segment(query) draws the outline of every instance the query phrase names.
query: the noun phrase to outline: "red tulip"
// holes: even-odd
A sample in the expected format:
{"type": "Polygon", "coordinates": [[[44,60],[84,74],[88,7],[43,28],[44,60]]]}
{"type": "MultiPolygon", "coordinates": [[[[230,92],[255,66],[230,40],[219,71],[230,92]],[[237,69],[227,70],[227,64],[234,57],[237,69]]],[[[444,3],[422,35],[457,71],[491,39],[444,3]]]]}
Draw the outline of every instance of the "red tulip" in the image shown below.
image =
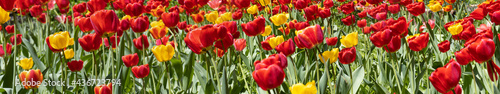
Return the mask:
{"type": "Polygon", "coordinates": [[[246,23],[242,23],[241,25],[242,29],[248,37],[249,36],[254,36],[259,35],[265,32],[265,19],[261,16],[259,17],[253,21],[246,23]]]}
{"type": "Polygon", "coordinates": [[[348,2],[350,3],[346,3],[340,6],[339,9],[340,10],[345,14],[349,14],[354,11],[354,3],[352,2],[348,2]]]}
{"type": "Polygon", "coordinates": [[[78,39],[78,41],[80,44],[80,45],[85,51],[90,52],[97,50],[98,50],[102,43],[102,38],[97,34],[88,34],[78,39]]]}
{"type": "Polygon", "coordinates": [[[316,19],[317,17],[318,19],[319,14],[318,16],[319,9],[317,5],[312,5],[310,6],[305,8],[304,11],[304,17],[308,20],[306,21],[311,21],[316,19]]]}
{"type": "Polygon", "coordinates": [[[461,74],[461,69],[460,65],[453,59],[449,61],[449,63],[442,67],[437,68],[434,72],[432,72],[429,78],[429,80],[437,91],[441,93],[446,93],[450,91],[456,87],[460,80],[461,74]]]}
{"type": "Polygon", "coordinates": [[[391,33],[392,31],[389,29],[385,29],[385,30],[377,32],[372,33],[370,37],[370,39],[375,46],[378,47],[382,47],[386,45],[390,42],[392,38],[391,33]]]}
{"type": "Polygon", "coordinates": [[[468,48],[465,48],[461,49],[461,50],[454,53],[455,56],[457,61],[460,65],[466,65],[473,60],[471,56],[470,55],[469,50],[468,48]]]}
{"type": "Polygon", "coordinates": [[[420,51],[426,47],[427,47],[427,46],[429,39],[429,34],[426,32],[422,33],[420,35],[412,37],[408,39],[407,38],[408,44],[410,49],[414,51],[420,51]]]}
{"type": "Polygon", "coordinates": [[[171,28],[176,26],[179,22],[180,16],[179,18],[179,13],[175,12],[170,12],[168,13],[163,13],[161,17],[162,20],[166,27],[167,27],[171,28]]]}
{"type": "Polygon", "coordinates": [[[468,51],[473,58],[476,62],[481,63],[489,60],[493,57],[495,50],[495,44],[493,40],[489,38],[481,36],[479,36],[475,38],[472,43],[468,44],[467,43],[465,44],[468,49],[468,51]]]}
{"type": "Polygon", "coordinates": [[[303,9],[307,7],[310,2],[311,4],[311,1],[309,0],[293,0],[293,2],[292,3],[295,8],[301,10],[299,9],[303,9]]]}
{"type": "Polygon", "coordinates": [[[204,21],[204,17],[205,13],[204,11],[200,11],[200,12],[195,14],[191,14],[191,17],[195,23],[199,23],[204,21]]]}
{"type": "MultiPolygon", "coordinates": [[[[366,27],[362,27],[364,28],[362,29],[364,34],[367,34],[371,32],[370,27],[368,26],[364,26],[366,27]]],[[[393,34],[392,32],[391,34],[393,34]]]]}
{"type": "Polygon", "coordinates": [[[376,23],[370,25],[370,31],[378,32],[386,29],[387,25],[388,25],[387,21],[380,21],[376,23]]]}
{"type": "Polygon", "coordinates": [[[242,9],[249,7],[250,7],[250,0],[231,0],[234,5],[239,8],[242,9]]]}
{"type": "Polygon", "coordinates": [[[387,12],[380,12],[376,14],[375,19],[380,20],[386,20],[387,18],[387,12]]]}
{"type": "Polygon", "coordinates": [[[144,65],[131,67],[133,68],[131,69],[136,78],[143,78],[149,75],[150,69],[148,64],[146,64],[144,65]]]}
{"type": "Polygon", "coordinates": [[[97,34],[104,36],[102,37],[107,37],[112,35],[117,31],[120,24],[119,20],[116,14],[113,10],[102,10],[95,13],[91,16],[90,17],[91,22],[94,29],[97,34]]]}
{"type": "Polygon", "coordinates": [[[200,28],[197,28],[193,30],[189,31],[184,39],[184,41],[189,48],[194,52],[198,54],[200,54],[203,52],[207,51],[207,49],[205,48],[212,46],[213,44],[217,39],[217,37],[213,35],[217,35],[218,28],[215,27],[211,25],[206,25],[200,28]]]}
{"type": "Polygon", "coordinates": [[[0,0],[0,8],[1,6],[4,10],[8,11],[12,11],[14,7],[15,4],[14,3],[18,0],[0,0]]]}
{"type": "Polygon", "coordinates": [[[146,35],[141,35],[141,36],[135,39],[133,39],[134,46],[138,49],[141,50],[147,49],[149,47],[149,43],[148,39],[146,35]]]}
{"type": "Polygon", "coordinates": [[[401,37],[399,36],[393,36],[391,40],[384,48],[387,52],[391,53],[395,52],[399,50],[401,46],[401,37]]]}
{"type": "Polygon", "coordinates": [[[345,25],[350,26],[353,22],[354,24],[355,19],[354,21],[355,18],[354,15],[349,15],[351,16],[348,16],[344,18],[341,19],[342,23],[345,25]]]}
{"type": "Polygon", "coordinates": [[[357,14],[359,18],[363,18],[367,16],[367,10],[363,10],[365,11],[360,11],[362,12],[358,13],[357,14]]]}
{"type": "Polygon", "coordinates": [[[305,28],[310,26],[310,25],[307,21],[305,22],[299,22],[295,23],[293,27],[297,30],[301,30],[305,28]]]}
{"type": "Polygon", "coordinates": [[[402,17],[398,18],[398,20],[396,20],[392,23],[387,24],[390,25],[389,28],[390,29],[392,30],[391,36],[392,34],[392,36],[401,35],[408,31],[408,25],[405,17],[402,17]]]}
{"type": "MultiPolygon", "coordinates": [[[[285,5],[290,4],[292,0],[278,0],[281,5],[285,5]]],[[[328,0],[326,0],[326,1],[327,1],[328,0]]],[[[330,0],[330,1],[331,1],[332,0],[330,0]]]]}
{"type": "Polygon", "coordinates": [[[339,53],[339,57],[338,55],[339,61],[343,64],[349,64],[353,62],[356,58],[356,48],[354,47],[350,47],[352,48],[346,48],[342,49],[339,53]]]}
{"type": "Polygon", "coordinates": [[[286,41],[278,45],[277,45],[275,49],[276,49],[277,53],[281,53],[287,56],[289,56],[295,52],[295,45],[292,39],[290,39],[286,41]]]}
{"type": "Polygon", "coordinates": [[[39,17],[43,12],[43,11],[40,5],[36,5],[34,6],[33,6],[29,9],[30,13],[33,17],[39,17]]]}
{"type": "Polygon", "coordinates": [[[455,88],[454,87],[454,92],[452,91],[446,92],[448,93],[442,93],[445,94],[462,94],[462,86],[461,88],[460,84],[457,84],[455,88]]]}
{"type": "Polygon", "coordinates": [[[399,4],[396,4],[388,6],[388,9],[391,13],[396,14],[400,11],[400,7],[399,4]]]}
{"type": "Polygon", "coordinates": [[[264,50],[268,51],[274,49],[270,46],[269,42],[270,38],[275,37],[275,35],[270,35],[272,36],[268,36],[265,40],[261,42],[261,45],[264,50]]]}
{"type": "Polygon", "coordinates": [[[493,60],[489,60],[487,65],[487,69],[488,73],[489,76],[492,81],[496,81],[498,78],[499,75],[500,77],[500,67],[497,66],[496,63],[493,62],[493,60]]]}
{"type": "Polygon", "coordinates": [[[131,26],[131,22],[130,24],[131,20],[132,19],[124,19],[120,20],[120,29],[123,30],[128,30],[131,26]]]}
{"type": "Polygon", "coordinates": [[[75,25],[77,25],[80,29],[82,32],[87,33],[91,32],[93,29],[92,22],[91,24],[91,19],[88,17],[78,17],[76,18],[75,19],[75,25]]]}
{"type": "Polygon", "coordinates": [[[500,11],[494,11],[496,12],[489,13],[491,20],[491,22],[496,23],[494,24],[499,25],[500,23],[500,11]]]}
{"type": "Polygon", "coordinates": [[[333,37],[329,38],[326,38],[326,43],[328,46],[332,46],[336,45],[338,41],[338,37],[333,37]]]}
{"type": "Polygon", "coordinates": [[[128,4],[127,4],[123,11],[126,15],[131,15],[129,16],[136,17],[142,15],[142,14],[144,11],[144,6],[142,4],[138,3],[130,3],[128,4]]]}
{"type": "Polygon", "coordinates": [[[80,3],[73,6],[72,8],[74,12],[83,13],[87,10],[87,3],[83,2],[84,3],[80,3]]]}
{"type": "Polygon", "coordinates": [[[47,14],[43,13],[36,19],[41,23],[46,23],[46,15],[47,14]]]}
{"type": "Polygon", "coordinates": [[[323,32],[320,26],[318,25],[314,25],[316,26],[310,26],[306,28],[303,30],[299,31],[299,32],[295,38],[294,38],[296,43],[299,48],[306,48],[311,49],[318,44],[323,43],[324,35],[323,37],[323,32]]]}
{"type": "Polygon", "coordinates": [[[450,48],[450,42],[447,40],[444,41],[438,44],[438,46],[439,50],[443,53],[447,52],[450,48]]]}
{"type": "Polygon", "coordinates": [[[384,0],[366,0],[367,3],[372,4],[377,4],[382,2],[384,0]]]}
{"type": "Polygon", "coordinates": [[[5,52],[7,52],[7,55],[10,55],[12,51],[12,45],[8,43],[7,42],[6,48],[5,46],[6,50],[4,50],[3,45],[0,45],[0,57],[4,57],[5,56],[5,52]]]}
{"type": "Polygon", "coordinates": [[[14,33],[15,31],[15,26],[13,25],[8,25],[5,27],[5,31],[10,34],[14,33]]]}
{"type": "Polygon", "coordinates": [[[236,50],[238,51],[242,51],[246,46],[246,40],[244,39],[235,39],[234,45],[236,50]]]}
{"type": "Polygon", "coordinates": [[[103,38],[105,46],[108,47],[109,47],[109,42],[111,42],[112,46],[111,44],[112,48],[113,49],[117,48],[116,47],[117,42],[119,45],[120,41],[120,36],[116,37],[114,34],[113,36],[109,37],[109,41],[108,42],[108,38],[103,38]],[[114,41],[117,40],[116,42],[114,41]]]}
{"type": "Polygon", "coordinates": [[[42,72],[38,69],[36,70],[34,70],[24,71],[19,74],[19,81],[21,82],[25,89],[37,89],[43,82],[43,76],[42,72]]]}
{"type": "Polygon", "coordinates": [[[10,39],[11,44],[20,45],[22,42],[22,34],[16,34],[15,36],[11,36],[10,39]]]}
{"type": "Polygon", "coordinates": [[[321,18],[327,18],[331,16],[331,12],[330,9],[321,9],[318,14],[321,18]]]}
{"type": "Polygon", "coordinates": [[[69,0],[56,0],[56,3],[60,9],[65,9],[69,8],[70,2],[69,0]]]}
{"type": "Polygon", "coordinates": [[[406,6],[407,10],[413,15],[415,16],[419,16],[421,14],[425,12],[425,6],[423,2],[418,2],[414,3],[411,4],[407,5],[406,6]]]}
{"type": "Polygon", "coordinates": [[[241,10],[238,10],[233,13],[232,14],[232,18],[233,20],[237,20],[241,19],[243,15],[242,14],[241,10]]]}
{"type": "MultiPolygon", "coordinates": [[[[104,0],[91,0],[87,2],[87,6],[88,10],[89,11],[91,15],[101,10],[104,10],[106,8],[107,4],[108,3],[104,2],[104,0]]],[[[114,11],[113,12],[114,14],[114,11]]]]}
{"type": "Polygon", "coordinates": [[[149,18],[148,20],[147,16],[142,16],[140,17],[139,17],[130,21],[130,26],[134,32],[139,33],[145,32],[149,27],[149,18]]]}
{"type": "Polygon", "coordinates": [[[106,84],[98,86],[97,85],[94,89],[95,94],[112,94],[112,83],[110,83],[108,84],[106,86],[106,84]]]}
{"type": "Polygon", "coordinates": [[[283,70],[287,65],[287,63],[286,56],[282,54],[273,54],[267,58],[260,61],[259,60],[254,62],[255,69],[252,75],[254,79],[261,89],[266,90],[272,89],[277,87],[282,84],[283,80],[284,80],[285,74],[283,70]]]}
{"type": "Polygon", "coordinates": [[[217,41],[216,39],[215,44],[214,46],[219,49],[224,50],[225,53],[226,51],[229,47],[233,45],[234,41],[230,31],[223,25],[216,25],[218,29],[217,34],[217,41]]]}
{"type": "Polygon", "coordinates": [[[324,0],[323,3],[323,7],[328,8],[330,8],[334,6],[333,0],[324,0]]]}
{"type": "Polygon", "coordinates": [[[487,14],[488,13],[485,9],[481,8],[477,8],[472,12],[470,13],[470,17],[474,18],[476,20],[482,20],[487,14]]]}
{"type": "Polygon", "coordinates": [[[75,72],[80,71],[83,67],[83,63],[85,63],[81,60],[72,60],[74,61],[67,62],[67,65],[69,69],[73,72],[75,72]]]}
{"type": "Polygon", "coordinates": [[[357,26],[361,28],[366,26],[367,22],[366,23],[366,19],[362,19],[357,21],[357,26]]]}

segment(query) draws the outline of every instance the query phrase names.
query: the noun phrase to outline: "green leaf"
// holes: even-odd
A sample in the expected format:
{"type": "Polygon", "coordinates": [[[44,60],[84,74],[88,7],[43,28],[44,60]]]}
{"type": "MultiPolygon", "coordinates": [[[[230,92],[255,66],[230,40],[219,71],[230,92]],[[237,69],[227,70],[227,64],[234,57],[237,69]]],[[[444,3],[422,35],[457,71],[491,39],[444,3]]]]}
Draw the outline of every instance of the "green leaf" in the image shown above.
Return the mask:
{"type": "Polygon", "coordinates": [[[326,94],[326,88],[329,83],[327,82],[327,78],[328,79],[326,75],[328,72],[326,71],[325,70],[319,82],[319,86],[320,94],[326,94]]]}
{"type": "Polygon", "coordinates": [[[46,69],[45,65],[42,63],[38,57],[37,52],[34,50],[33,45],[30,44],[31,42],[24,38],[21,39],[25,42],[21,43],[25,45],[23,46],[28,49],[30,54],[31,54],[31,56],[33,59],[35,66],[37,66],[41,71],[42,69],[42,71],[46,69]]]}
{"type": "Polygon", "coordinates": [[[356,93],[360,86],[362,81],[363,81],[364,75],[365,77],[365,72],[363,67],[358,67],[354,72],[352,78],[353,76],[353,85],[352,83],[353,87],[352,86],[353,93],[351,94],[358,94],[356,93]]]}

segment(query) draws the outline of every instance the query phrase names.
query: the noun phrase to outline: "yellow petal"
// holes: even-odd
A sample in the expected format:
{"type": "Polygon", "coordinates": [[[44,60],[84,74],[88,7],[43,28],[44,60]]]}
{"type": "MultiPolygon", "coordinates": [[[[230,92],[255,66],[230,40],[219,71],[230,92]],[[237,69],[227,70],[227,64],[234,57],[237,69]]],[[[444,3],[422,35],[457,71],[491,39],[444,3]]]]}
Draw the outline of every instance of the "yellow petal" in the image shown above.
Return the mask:
{"type": "Polygon", "coordinates": [[[342,39],[340,40],[341,44],[348,48],[352,47],[357,45],[358,41],[358,33],[356,32],[352,32],[354,33],[351,33],[346,36],[342,36],[342,39]]]}
{"type": "Polygon", "coordinates": [[[265,27],[265,32],[260,35],[264,36],[267,36],[271,34],[272,30],[271,25],[270,27],[269,25],[265,27]]]}
{"type": "Polygon", "coordinates": [[[283,36],[276,36],[278,37],[274,37],[270,38],[269,43],[272,49],[273,47],[273,50],[276,46],[284,42],[284,40],[283,36]]]}
{"type": "Polygon", "coordinates": [[[74,57],[74,53],[73,49],[66,49],[65,51],[64,49],[64,54],[66,59],[70,59],[74,57]]]}
{"type": "Polygon", "coordinates": [[[455,35],[460,34],[463,30],[463,26],[459,23],[457,23],[453,25],[449,27],[448,26],[448,31],[453,35],[455,35]]]}
{"type": "Polygon", "coordinates": [[[1,7],[0,8],[0,24],[4,24],[6,22],[10,20],[10,15],[9,17],[10,12],[8,12],[1,7]]]}
{"type": "Polygon", "coordinates": [[[31,69],[33,65],[33,61],[32,58],[23,58],[25,59],[21,59],[19,63],[18,61],[18,65],[22,67],[23,69],[27,70],[31,69]]]}

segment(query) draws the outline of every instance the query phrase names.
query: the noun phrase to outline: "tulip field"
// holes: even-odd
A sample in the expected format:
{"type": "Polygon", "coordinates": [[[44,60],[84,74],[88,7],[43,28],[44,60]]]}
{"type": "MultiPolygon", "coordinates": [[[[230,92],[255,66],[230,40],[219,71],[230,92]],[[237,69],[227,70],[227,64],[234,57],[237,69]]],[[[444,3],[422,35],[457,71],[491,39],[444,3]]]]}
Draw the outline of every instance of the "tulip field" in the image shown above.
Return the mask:
{"type": "Polygon", "coordinates": [[[0,93],[5,94],[439,94],[500,94],[500,32],[500,1],[490,0],[0,0],[0,93]]]}

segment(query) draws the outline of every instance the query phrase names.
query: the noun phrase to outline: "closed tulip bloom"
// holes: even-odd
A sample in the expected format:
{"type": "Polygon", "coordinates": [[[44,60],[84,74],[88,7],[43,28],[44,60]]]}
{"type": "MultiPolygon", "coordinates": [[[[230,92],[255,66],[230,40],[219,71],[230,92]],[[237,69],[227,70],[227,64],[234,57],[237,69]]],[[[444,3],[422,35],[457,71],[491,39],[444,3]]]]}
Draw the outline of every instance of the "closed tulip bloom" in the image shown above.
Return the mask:
{"type": "Polygon", "coordinates": [[[83,63],[85,63],[81,60],[72,60],[74,61],[67,62],[67,65],[69,69],[73,72],[77,72],[81,70],[83,67],[83,63]]]}
{"type": "Polygon", "coordinates": [[[73,6],[72,8],[74,12],[83,13],[87,10],[87,3],[83,2],[85,3],[80,3],[73,6]]]}
{"type": "Polygon", "coordinates": [[[32,68],[33,64],[33,59],[31,58],[24,58],[20,60],[17,64],[23,68],[24,70],[28,70],[32,68]]]}
{"type": "Polygon", "coordinates": [[[66,31],[62,32],[55,33],[53,34],[48,37],[50,42],[50,46],[55,49],[58,50],[63,49],[70,45],[72,42],[73,44],[73,40],[69,40],[71,39],[68,32],[66,31]]]}
{"type": "Polygon", "coordinates": [[[461,24],[459,23],[453,25],[449,27],[448,26],[448,31],[453,35],[455,35],[460,34],[463,30],[463,28],[461,24]]]}
{"type": "Polygon", "coordinates": [[[460,65],[465,65],[469,64],[469,62],[473,61],[473,57],[469,54],[469,50],[467,47],[462,49],[461,50],[454,53],[455,57],[457,61],[460,65]]]}
{"type": "MultiPolygon", "coordinates": [[[[448,5],[444,7],[443,6],[443,11],[448,12],[450,12],[453,8],[453,6],[452,5],[448,5]]],[[[479,9],[479,8],[478,7],[478,9],[479,9]]],[[[472,13],[471,14],[472,16],[472,13]]]]}
{"type": "Polygon", "coordinates": [[[450,91],[456,87],[460,80],[461,76],[461,69],[460,65],[456,61],[452,59],[449,63],[442,67],[437,68],[434,72],[433,71],[429,77],[429,80],[438,92],[442,93],[446,93],[450,91]]]}
{"type": "Polygon", "coordinates": [[[211,13],[205,15],[205,16],[207,20],[208,21],[214,23],[217,19],[219,15],[217,11],[214,11],[210,12],[211,13]]]}
{"type": "Polygon", "coordinates": [[[247,13],[251,14],[255,14],[258,13],[259,9],[258,9],[257,5],[254,5],[248,8],[247,9],[247,13]]]}
{"type": "Polygon", "coordinates": [[[94,28],[93,27],[91,21],[89,17],[79,17],[75,18],[75,25],[77,25],[80,29],[82,32],[87,33],[91,32],[94,28]]]}
{"type": "Polygon", "coordinates": [[[423,2],[418,2],[414,3],[411,4],[407,5],[406,6],[407,10],[413,15],[415,16],[419,16],[421,14],[425,12],[425,6],[423,2]]]}
{"type": "Polygon", "coordinates": [[[7,11],[13,11],[13,10],[15,3],[17,0],[0,0],[0,7],[4,9],[1,10],[5,9],[7,11]]]}
{"type": "Polygon", "coordinates": [[[151,49],[154,54],[156,58],[159,62],[163,62],[171,60],[173,56],[175,53],[174,47],[172,45],[168,44],[166,45],[162,45],[156,46],[151,49]]]}
{"type": "Polygon", "coordinates": [[[74,57],[74,53],[73,49],[66,49],[65,51],[64,49],[64,54],[66,59],[70,59],[74,57]]]}
{"type": "Polygon", "coordinates": [[[290,39],[276,46],[275,48],[277,52],[277,53],[281,53],[287,56],[289,56],[295,52],[295,45],[292,39],[290,39]]]}
{"type": "Polygon", "coordinates": [[[100,85],[95,87],[94,89],[94,93],[97,94],[112,94],[112,83],[108,83],[110,84],[105,85],[107,84],[100,85]]]}
{"type": "Polygon", "coordinates": [[[22,34],[16,34],[15,36],[11,36],[10,39],[11,44],[20,45],[22,42],[22,34]]]}
{"type": "MultiPolygon", "coordinates": [[[[476,62],[481,63],[489,60],[493,57],[495,50],[495,45],[494,41],[490,38],[484,37],[476,37],[473,42],[469,45],[468,46],[468,51],[473,58],[476,62]]],[[[467,47],[467,44],[466,45],[467,47]]]]}
{"type": "Polygon", "coordinates": [[[273,22],[275,26],[279,26],[282,25],[286,23],[288,18],[288,13],[279,13],[281,14],[274,15],[271,17],[270,18],[271,22],[273,22]]]}
{"type": "Polygon", "coordinates": [[[396,20],[394,20],[396,21],[391,23],[393,24],[387,24],[391,26],[388,26],[391,31],[392,29],[391,35],[393,36],[406,34],[404,33],[408,31],[408,26],[409,26],[407,22],[405,17],[401,17],[399,18],[396,20]]]}
{"type": "Polygon", "coordinates": [[[345,14],[349,14],[353,12],[354,10],[354,3],[353,2],[349,2],[349,3],[342,4],[339,8],[339,10],[340,10],[345,14]]]}
{"type": "Polygon", "coordinates": [[[37,22],[38,20],[39,22],[44,24],[45,22],[46,24],[46,17],[45,19],[46,15],[47,14],[43,13],[37,18],[37,22]]]}
{"type": "Polygon", "coordinates": [[[213,44],[217,39],[217,37],[212,35],[217,35],[217,33],[218,29],[211,25],[205,25],[205,26],[189,31],[184,39],[184,41],[189,48],[194,52],[198,54],[205,53],[203,52],[207,51],[207,48],[213,45],[213,44]]]}
{"type": "Polygon", "coordinates": [[[336,37],[332,37],[330,38],[326,38],[326,44],[329,46],[333,46],[337,44],[338,40],[338,38],[336,37]]]}
{"type": "Polygon", "coordinates": [[[102,43],[102,39],[99,35],[95,34],[88,34],[78,39],[78,40],[80,44],[80,45],[85,51],[90,52],[97,50],[98,50],[102,43]]]}
{"type": "Polygon", "coordinates": [[[399,4],[396,4],[388,6],[388,9],[391,13],[396,14],[400,11],[400,7],[399,4]]]}
{"type": "Polygon", "coordinates": [[[330,64],[331,63],[336,62],[339,54],[339,49],[337,48],[333,48],[332,50],[323,52],[320,56],[319,54],[319,57],[321,61],[321,62],[325,63],[328,59],[330,64]]]}
{"type": "Polygon", "coordinates": [[[450,42],[447,40],[444,41],[438,44],[438,46],[439,50],[443,53],[447,52],[450,48],[450,42]]]}
{"type": "Polygon", "coordinates": [[[410,49],[414,51],[420,51],[425,48],[426,48],[429,40],[429,34],[426,32],[420,34],[416,34],[412,36],[407,37],[407,41],[410,49]]]}
{"type": "Polygon", "coordinates": [[[439,3],[433,3],[435,4],[430,4],[428,5],[431,10],[431,11],[436,12],[440,11],[442,9],[442,5],[439,3]]]}
{"type": "Polygon", "coordinates": [[[319,25],[313,25],[315,26],[310,26],[302,30],[300,30],[296,31],[296,37],[294,37],[296,43],[299,48],[306,48],[311,49],[318,44],[323,43],[324,38],[323,33],[323,31],[319,25]]]}
{"type": "Polygon", "coordinates": [[[389,29],[385,29],[385,30],[373,33],[372,35],[371,33],[370,39],[373,44],[377,47],[381,47],[385,46],[390,42],[392,38],[391,33],[392,31],[389,29]]]}
{"type": "Polygon", "coordinates": [[[262,6],[266,6],[271,4],[271,0],[259,0],[259,2],[262,6]]]}
{"type": "Polygon", "coordinates": [[[357,26],[361,28],[366,26],[367,24],[366,19],[362,19],[357,21],[357,26]]]}
{"type": "Polygon", "coordinates": [[[261,16],[256,19],[250,22],[246,23],[242,23],[241,25],[242,29],[248,37],[249,36],[255,36],[261,34],[265,32],[265,19],[261,16]]]}
{"type": "Polygon", "coordinates": [[[315,81],[311,81],[313,82],[309,82],[305,85],[301,83],[295,84],[290,87],[289,88],[291,93],[294,94],[316,94],[317,92],[315,81]]]}
{"type": "Polygon", "coordinates": [[[234,44],[236,50],[238,51],[242,51],[246,46],[246,40],[244,39],[235,39],[234,44]]]}
{"type": "Polygon", "coordinates": [[[149,28],[149,18],[148,20],[147,16],[141,16],[143,17],[139,17],[135,19],[130,22],[130,25],[133,31],[137,33],[141,33],[145,31],[149,28]]]}
{"type": "Polygon", "coordinates": [[[19,79],[22,84],[23,85],[25,89],[37,89],[43,82],[43,76],[42,72],[38,69],[36,70],[34,70],[24,71],[19,74],[19,79]]]}
{"type": "Polygon", "coordinates": [[[133,17],[137,17],[141,15],[142,15],[142,14],[144,11],[144,6],[142,4],[138,3],[131,3],[127,4],[123,11],[126,15],[129,15],[133,17]]]}
{"type": "Polygon", "coordinates": [[[265,27],[265,31],[260,35],[262,36],[266,36],[270,35],[272,31],[272,27],[268,25],[268,26],[265,27]]]}
{"type": "Polygon", "coordinates": [[[351,33],[345,36],[341,36],[343,37],[340,39],[341,44],[345,46],[347,48],[349,48],[357,45],[358,41],[358,32],[354,32],[352,33],[351,33]]]}
{"type": "Polygon", "coordinates": [[[43,12],[43,11],[40,5],[36,5],[34,6],[33,6],[29,9],[30,13],[33,17],[39,17],[43,12]]]}
{"type": "MultiPolygon", "coordinates": [[[[456,2],[456,0],[445,0],[447,3],[452,4],[456,2]]],[[[458,94],[458,93],[457,92],[457,94],[458,94]]]]}
{"type": "Polygon", "coordinates": [[[135,39],[133,39],[134,46],[138,49],[141,50],[147,49],[149,46],[149,42],[146,35],[141,35],[141,36],[135,39]]]}
{"type": "Polygon", "coordinates": [[[346,48],[342,49],[339,53],[339,59],[340,63],[345,64],[349,64],[353,62],[356,58],[356,51],[355,47],[349,47],[351,48],[346,48]]]}
{"type": "Polygon", "coordinates": [[[162,20],[166,27],[167,27],[171,28],[176,26],[180,19],[179,14],[180,13],[174,12],[171,12],[167,13],[163,13],[161,17],[162,20]]]}
{"type": "Polygon", "coordinates": [[[328,7],[327,9],[320,9],[319,13],[317,14],[322,18],[327,18],[331,16],[331,11],[328,7]]]}
{"type": "Polygon", "coordinates": [[[243,15],[242,14],[241,10],[237,10],[236,12],[232,13],[232,19],[237,20],[241,19],[243,15]]]}
{"type": "Polygon", "coordinates": [[[193,20],[195,23],[199,23],[204,21],[204,17],[205,13],[204,11],[200,11],[199,13],[195,14],[191,14],[191,16],[193,20]]]}
{"type": "Polygon", "coordinates": [[[55,0],[57,5],[60,9],[64,9],[69,8],[70,2],[69,0],[55,0]]]}
{"type": "Polygon", "coordinates": [[[10,20],[10,16],[8,15],[11,13],[5,10],[1,7],[0,8],[0,24],[4,24],[6,22],[10,20]]]}
{"type": "Polygon", "coordinates": [[[146,65],[136,66],[132,67],[131,69],[136,78],[143,78],[149,75],[150,69],[148,64],[144,64],[146,65]]]}
{"type": "Polygon", "coordinates": [[[3,45],[0,45],[0,57],[4,57],[6,52],[8,56],[9,55],[10,55],[12,51],[12,45],[8,43],[7,44],[5,49],[7,50],[4,50],[3,45]]]}
{"type": "Polygon", "coordinates": [[[354,19],[355,19],[354,15],[349,15],[351,16],[348,16],[344,18],[341,19],[341,20],[343,24],[348,26],[352,25],[355,21],[354,19]]]}
{"type": "Polygon", "coordinates": [[[119,25],[120,27],[120,22],[116,14],[113,10],[100,10],[102,11],[98,11],[91,16],[90,17],[92,25],[96,33],[98,33],[104,37],[108,37],[113,35],[118,29],[119,25]]]}
{"type": "Polygon", "coordinates": [[[250,0],[232,0],[232,3],[237,7],[241,9],[246,8],[250,6],[250,0]]]}
{"type": "Polygon", "coordinates": [[[168,33],[168,29],[167,28],[163,28],[159,26],[155,26],[157,27],[153,27],[150,29],[149,30],[154,39],[159,39],[163,37],[168,33]]]}
{"type": "Polygon", "coordinates": [[[10,34],[14,33],[15,31],[15,26],[13,25],[9,25],[5,27],[5,31],[10,34]]]}
{"type": "Polygon", "coordinates": [[[284,40],[283,36],[275,36],[277,37],[272,37],[269,39],[269,43],[270,45],[273,49],[278,45],[284,42],[284,40]]]}
{"type": "Polygon", "coordinates": [[[139,61],[139,55],[138,57],[137,53],[133,53],[135,54],[131,54],[123,56],[122,55],[122,60],[125,66],[127,67],[131,67],[137,65],[139,61]]]}
{"type": "Polygon", "coordinates": [[[287,64],[287,60],[285,55],[281,54],[272,54],[274,55],[270,55],[269,57],[262,60],[255,61],[254,63],[255,69],[252,74],[252,75],[254,79],[261,89],[266,90],[272,89],[277,87],[282,84],[283,80],[284,80],[285,74],[283,70],[283,68],[286,68],[287,64]]]}
{"type": "Polygon", "coordinates": [[[232,18],[232,13],[231,12],[227,12],[222,14],[221,15],[222,20],[227,21],[231,20],[232,18]]]}

